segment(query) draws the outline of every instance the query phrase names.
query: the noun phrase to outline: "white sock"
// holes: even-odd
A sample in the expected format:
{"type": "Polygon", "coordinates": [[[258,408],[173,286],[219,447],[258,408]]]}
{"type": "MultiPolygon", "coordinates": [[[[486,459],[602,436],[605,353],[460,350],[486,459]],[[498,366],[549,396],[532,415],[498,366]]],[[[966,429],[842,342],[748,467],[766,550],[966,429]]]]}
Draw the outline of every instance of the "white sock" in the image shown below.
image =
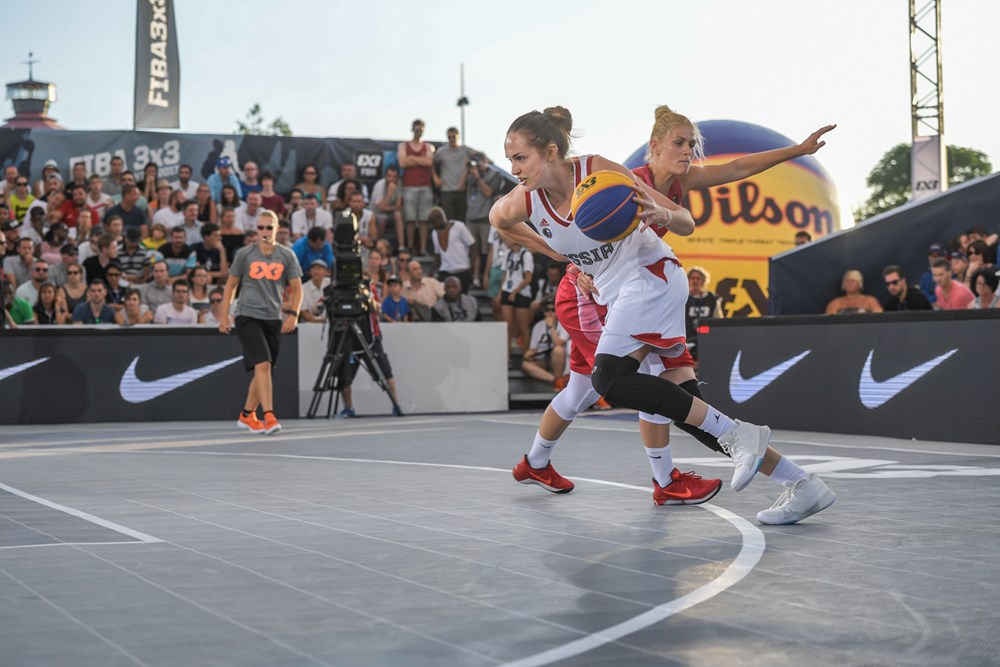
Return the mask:
{"type": "Polygon", "coordinates": [[[537,469],[545,468],[548,464],[553,450],[557,440],[545,440],[537,431],[530,451],[527,455],[528,462],[531,467],[537,469]]]}
{"type": "Polygon", "coordinates": [[[646,453],[650,463],[653,472],[653,476],[661,487],[665,487],[672,483],[671,473],[674,468],[672,461],[672,456],[668,445],[660,448],[645,448],[646,453]]]}
{"type": "Polygon", "coordinates": [[[802,468],[783,455],[779,460],[769,478],[780,484],[788,482],[795,482],[809,478],[809,474],[802,468]]]}
{"type": "Polygon", "coordinates": [[[708,404],[706,417],[702,424],[698,425],[698,428],[717,438],[717,439],[729,431],[736,427],[736,423],[725,414],[708,404]]]}

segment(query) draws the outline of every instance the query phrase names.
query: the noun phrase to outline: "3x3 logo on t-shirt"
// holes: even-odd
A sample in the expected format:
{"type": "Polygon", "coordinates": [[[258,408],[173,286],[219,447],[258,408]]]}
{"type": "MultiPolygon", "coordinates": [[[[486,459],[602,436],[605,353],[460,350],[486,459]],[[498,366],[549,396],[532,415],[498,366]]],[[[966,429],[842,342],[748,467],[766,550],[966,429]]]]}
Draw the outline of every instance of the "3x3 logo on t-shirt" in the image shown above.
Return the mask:
{"type": "Polygon", "coordinates": [[[280,263],[272,263],[261,261],[255,261],[250,264],[249,271],[249,278],[258,279],[262,278],[273,281],[279,280],[283,274],[284,270],[284,264],[280,263]]]}

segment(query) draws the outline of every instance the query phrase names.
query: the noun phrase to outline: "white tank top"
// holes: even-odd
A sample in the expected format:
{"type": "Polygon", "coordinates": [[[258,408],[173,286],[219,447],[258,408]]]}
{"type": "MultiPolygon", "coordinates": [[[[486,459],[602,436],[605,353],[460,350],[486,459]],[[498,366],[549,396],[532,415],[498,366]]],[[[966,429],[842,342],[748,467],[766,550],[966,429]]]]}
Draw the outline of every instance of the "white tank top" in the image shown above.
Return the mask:
{"type": "MultiPolygon", "coordinates": [[[[651,230],[633,232],[623,240],[612,243],[600,243],[589,238],[573,223],[571,214],[567,211],[567,218],[560,215],[550,203],[544,191],[538,189],[525,193],[530,222],[552,249],[566,257],[582,271],[593,277],[595,286],[600,294],[593,297],[596,302],[604,306],[613,302],[624,283],[636,274],[641,267],[652,265],[664,259],[670,259],[679,264],[672,249],[651,230]]],[[[572,160],[574,175],[574,187],[590,174],[593,155],[584,155],[572,160]]]]}

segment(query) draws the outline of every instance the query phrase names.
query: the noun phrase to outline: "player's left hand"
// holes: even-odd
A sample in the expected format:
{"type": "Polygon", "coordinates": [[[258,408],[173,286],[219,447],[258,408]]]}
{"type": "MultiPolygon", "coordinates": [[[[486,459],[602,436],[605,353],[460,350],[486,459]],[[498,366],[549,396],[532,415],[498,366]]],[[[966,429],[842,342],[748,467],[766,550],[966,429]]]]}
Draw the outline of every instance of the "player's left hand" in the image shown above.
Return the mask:
{"type": "Polygon", "coordinates": [[[631,199],[641,207],[638,215],[640,222],[638,229],[641,232],[652,227],[666,228],[671,218],[670,212],[665,208],[654,201],[639,187],[635,185],[636,195],[631,199]]]}
{"type": "Polygon", "coordinates": [[[599,292],[594,285],[593,277],[588,274],[581,271],[577,277],[576,282],[576,287],[580,293],[587,296],[594,295],[599,295],[599,292]]]}
{"type": "Polygon", "coordinates": [[[837,124],[831,124],[823,127],[814,132],[803,142],[799,146],[800,154],[805,155],[813,154],[825,145],[825,141],[819,141],[820,137],[836,128],[837,124]]]}

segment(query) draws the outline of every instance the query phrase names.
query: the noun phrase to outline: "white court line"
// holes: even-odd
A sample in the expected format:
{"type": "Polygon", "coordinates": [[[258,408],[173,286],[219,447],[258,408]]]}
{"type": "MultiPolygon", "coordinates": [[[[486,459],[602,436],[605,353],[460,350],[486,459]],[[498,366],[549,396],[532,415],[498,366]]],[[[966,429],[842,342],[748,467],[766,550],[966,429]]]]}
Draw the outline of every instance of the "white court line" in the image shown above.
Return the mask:
{"type": "Polygon", "coordinates": [[[76,509],[68,507],[28,493],[2,483],[0,483],[0,489],[21,497],[25,499],[71,515],[89,522],[128,536],[145,543],[157,543],[163,541],[149,535],[117,524],[76,509]]]}
{"type": "MultiPolygon", "coordinates": [[[[502,667],[538,667],[579,655],[642,630],[714,597],[735,585],[750,573],[762,557],[766,546],[764,535],[761,530],[744,519],[723,508],[705,503],[696,507],[709,511],[733,525],[742,535],[742,547],[733,562],[716,578],[685,595],[667,602],[623,622],[556,647],[503,665],[502,667]]],[[[320,456],[242,452],[176,451],[164,450],[145,450],[137,453],[150,454],[180,454],[322,460],[340,462],[388,464],[394,465],[443,468],[509,473],[509,469],[462,465],[320,456]]],[[[650,493],[649,488],[597,479],[573,477],[573,480],[650,493]]]]}
{"type": "MultiPolygon", "coordinates": [[[[769,443],[776,444],[797,445],[846,449],[879,450],[923,454],[935,454],[945,456],[960,456],[978,458],[1000,458],[1000,454],[976,453],[943,451],[928,449],[915,449],[874,444],[868,442],[856,444],[840,444],[788,439],[771,439],[769,443]]],[[[574,422],[573,430],[609,431],[631,433],[639,433],[635,420],[632,428],[607,426],[593,426],[574,422]]],[[[520,421],[513,419],[489,419],[483,418],[484,422],[508,425],[537,427],[538,421],[520,421]]],[[[979,446],[986,448],[996,448],[994,444],[968,443],[956,443],[961,445],[979,446]]],[[[694,439],[691,435],[678,430],[672,430],[671,436],[679,436],[694,439]]],[[[865,437],[855,434],[841,434],[846,437],[865,437]]],[[[597,414],[591,416],[600,417],[604,414],[597,414]]],[[[830,433],[835,437],[840,434],[830,433]]]]}
{"type": "MultiPolygon", "coordinates": [[[[48,547],[67,546],[97,546],[120,545],[132,545],[147,544],[150,542],[144,541],[129,540],[131,541],[103,542],[57,542],[42,544],[32,544],[20,545],[0,546],[0,550],[19,549],[48,547]]],[[[155,540],[158,542],[162,542],[162,540],[155,540]]]]}

